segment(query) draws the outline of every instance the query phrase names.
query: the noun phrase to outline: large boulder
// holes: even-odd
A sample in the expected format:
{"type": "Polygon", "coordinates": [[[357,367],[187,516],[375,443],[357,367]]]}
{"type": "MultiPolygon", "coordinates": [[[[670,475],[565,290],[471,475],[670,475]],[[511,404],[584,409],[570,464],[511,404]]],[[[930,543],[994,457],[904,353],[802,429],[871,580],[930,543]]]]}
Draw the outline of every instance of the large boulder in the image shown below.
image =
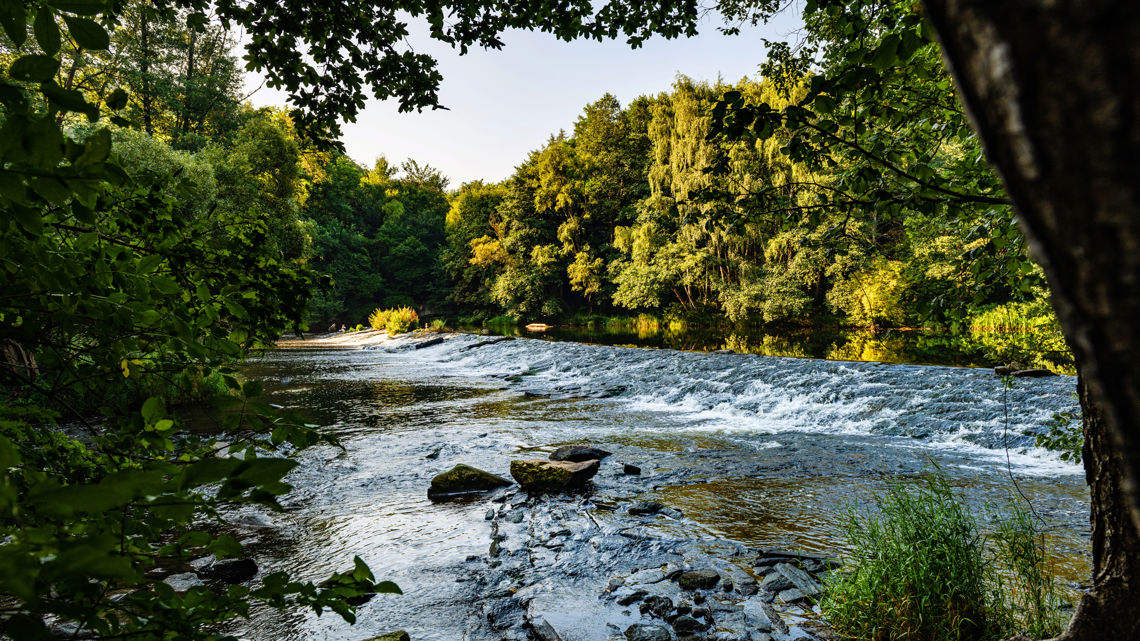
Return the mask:
{"type": "Polygon", "coordinates": [[[589,446],[579,445],[569,445],[557,448],[554,452],[550,454],[549,459],[553,461],[563,461],[582,462],[594,459],[599,460],[611,455],[611,452],[589,446]]]}
{"type": "Polygon", "coordinates": [[[502,487],[511,485],[511,481],[491,473],[460,463],[448,471],[434,477],[428,490],[428,498],[434,501],[445,500],[452,497],[478,492],[490,491],[502,487]]]}
{"type": "Polygon", "coordinates": [[[599,461],[595,459],[582,462],[560,461],[551,461],[540,459],[512,460],[510,471],[513,478],[526,490],[536,492],[554,492],[583,485],[596,474],[599,468],[599,461]]]}

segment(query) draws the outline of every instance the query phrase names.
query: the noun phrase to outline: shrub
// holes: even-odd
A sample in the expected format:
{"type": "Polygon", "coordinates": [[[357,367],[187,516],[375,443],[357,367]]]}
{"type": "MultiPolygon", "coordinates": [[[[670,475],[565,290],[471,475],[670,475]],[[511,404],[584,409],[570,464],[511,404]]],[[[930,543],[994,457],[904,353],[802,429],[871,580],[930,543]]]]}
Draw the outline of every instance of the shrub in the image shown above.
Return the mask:
{"type": "Polygon", "coordinates": [[[384,330],[392,335],[409,331],[418,326],[419,317],[415,310],[409,307],[400,307],[391,309],[376,309],[369,317],[369,323],[373,329],[384,330]]]}

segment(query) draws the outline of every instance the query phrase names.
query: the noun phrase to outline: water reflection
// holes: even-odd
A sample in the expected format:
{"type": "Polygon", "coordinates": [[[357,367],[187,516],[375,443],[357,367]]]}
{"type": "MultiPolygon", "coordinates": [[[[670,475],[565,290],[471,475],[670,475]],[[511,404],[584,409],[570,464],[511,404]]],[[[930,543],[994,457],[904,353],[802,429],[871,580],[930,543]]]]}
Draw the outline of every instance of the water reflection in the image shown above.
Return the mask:
{"type": "Polygon", "coordinates": [[[709,329],[650,324],[632,325],[596,324],[592,326],[556,326],[537,332],[511,326],[491,327],[492,334],[522,336],[545,340],[581,342],[614,346],[663,348],[687,351],[713,351],[719,349],[730,349],[736,352],[769,356],[974,367],[989,367],[1013,362],[1025,368],[1045,368],[1063,374],[1075,374],[1074,361],[1059,333],[1047,330],[1032,332],[978,331],[972,332],[914,329],[891,329],[878,332],[867,330],[805,328],[773,329],[709,329]]]}

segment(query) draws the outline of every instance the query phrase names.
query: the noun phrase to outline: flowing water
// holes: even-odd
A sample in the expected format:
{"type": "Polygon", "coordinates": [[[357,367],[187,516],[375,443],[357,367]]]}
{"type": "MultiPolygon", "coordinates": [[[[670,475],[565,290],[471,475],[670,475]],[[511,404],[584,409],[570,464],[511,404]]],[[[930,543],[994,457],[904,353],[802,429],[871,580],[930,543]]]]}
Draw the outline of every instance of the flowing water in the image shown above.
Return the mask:
{"type": "Polygon", "coordinates": [[[670,553],[690,564],[772,547],[836,555],[842,551],[842,511],[896,480],[915,483],[936,461],[968,503],[982,514],[1021,490],[1048,526],[1058,573],[1072,587],[1088,574],[1087,494],[1081,468],[1035,446],[1027,431],[1042,431],[1055,412],[1076,411],[1074,378],[1016,379],[1011,388],[987,369],[816,360],[743,354],[718,354],[519,339],[481,345],[492,337],[448,333],[441,344],[415,349],[416,344],[433,335],[388,339],[369,334],[302,343],[303,349],[284,349],[247,364],[245,376],[262,380],[274,401],[300,411],[341,439],[344,448],[320,447],[303,452],[282,514],[245,510],[236,517],[263,572],[284,568],[312,581],[351,567],[354,554],[366,560],[378,578],[398,582],[405,595],[380,595],[361,607],[354,628],[332,616],[259,614],[239,632],[250,639],[363,639],[393,629],[406,628],[417,641],[514,638],[496,627],[492,597],[543,612],[568,641],[618,638],[610,610],[589,619],[611,574],[655,566],[670,553]],[[508,477],[510,459],[543,457],[557,445],[586,442],[613,452],[587,490],[572,496],[530,500],[512,495],[433,505],[425,496],[431,477],[462,462],[508,477]],[[516,510],[520,530],[502,545],[527,552],[523,566],[488,559],[488,545],[507,509],[516,510]],[[642,520],[634,537],[622,512],[593,509],[653,498],[684,515],[642,520]],[[613,533],[656,544],[604,566],[601,552],[613,533]],[[642,467],[642,475],[622,475],[622,462],[642,467]],[[543,539],[540,548],[518,536],[543,539]],[[521,594],[546,594],[526,602],[521,594]]]}

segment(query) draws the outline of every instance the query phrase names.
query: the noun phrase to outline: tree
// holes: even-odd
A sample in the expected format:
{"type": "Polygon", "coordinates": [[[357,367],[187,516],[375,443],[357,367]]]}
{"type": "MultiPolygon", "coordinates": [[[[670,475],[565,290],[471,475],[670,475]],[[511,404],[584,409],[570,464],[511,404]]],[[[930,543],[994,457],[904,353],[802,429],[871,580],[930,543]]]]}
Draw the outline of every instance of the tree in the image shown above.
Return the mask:
{"type": "MultiPolygon", "coordinates": [[[[1076,358],[1084,417],[1086,475],[1090,485],[1094,567],[1093,582],[1062,639],[1140,638],[1140,368],[1140,334],[1134,328],[1140,309],[1140,197],[1134,156],[1140,144],[1140,125],[1135,119],[1140,9],[1128,2],[1055,2],[974,3],[957,0],[924,0],[929,24],[910,2],[818,0],[804,4],[805,22],[816,26],[834,65],[812,81],[806,101],[778,112],[762,105],[733,112],[739,100],[725,100],[726,130],[765,129],[781,123],[802,131],[788,150],[793,156],[812,157],[821,149],[837,148],[864,161],[855,165],[874,169],[857,173],[838,197],[856,205],[901,204],[894,195],[910,191],[910,201],[933,213],[943,203],[994,205],[1011,202],[1035,256],[1045,272],[1065,336],[1076,358]],[[882,136],[859,137],[869,120],[859,117],[869,109],[889,117],[897,103],[880,100],[891,93],[875,72],[906,66],[936,33],[959,96],[1008,194],[1008,202],[981,173],[937,172],[920,154],[894,155],[882,136]],[[885,175],[897,186],[879,192],[885,175]]],[[[763,21],[784,7],[777,1],[742,2],[724,0],[721,7],[737,18],[763,21]]],[[[791,47],[777,46],[775,69],[809,69],[817,48],[795,56],[791,47]]],[[[970,132],[954,104],[940,110],[958,123],[951,131],[970,132]]],[[[898,121],[901,131],[918,135],[930,120],[898,121]]],[[[1020,267],[1015,277],[1032,277],[1029,267],[1020,267]]]]}
{"type": "Polygon", "coordinates": [[[1137,90],[1140,74],[1140,7],[1130,2],[1021,2],[990,5],[952,0],[925,0],[926,9],[965,104],[1014,203],[1036,259],[1044,268],[1061,323],[1079,367],[1084,414],[1086,475],[1091,489],[1094,563],[1093,587],[1084,597],[1063,639],[1140,638],[1140,366],[1140,334],[1135,327],[1140,314],[1140,170],[1135,158],[1140,146],[1137,90]]]}

